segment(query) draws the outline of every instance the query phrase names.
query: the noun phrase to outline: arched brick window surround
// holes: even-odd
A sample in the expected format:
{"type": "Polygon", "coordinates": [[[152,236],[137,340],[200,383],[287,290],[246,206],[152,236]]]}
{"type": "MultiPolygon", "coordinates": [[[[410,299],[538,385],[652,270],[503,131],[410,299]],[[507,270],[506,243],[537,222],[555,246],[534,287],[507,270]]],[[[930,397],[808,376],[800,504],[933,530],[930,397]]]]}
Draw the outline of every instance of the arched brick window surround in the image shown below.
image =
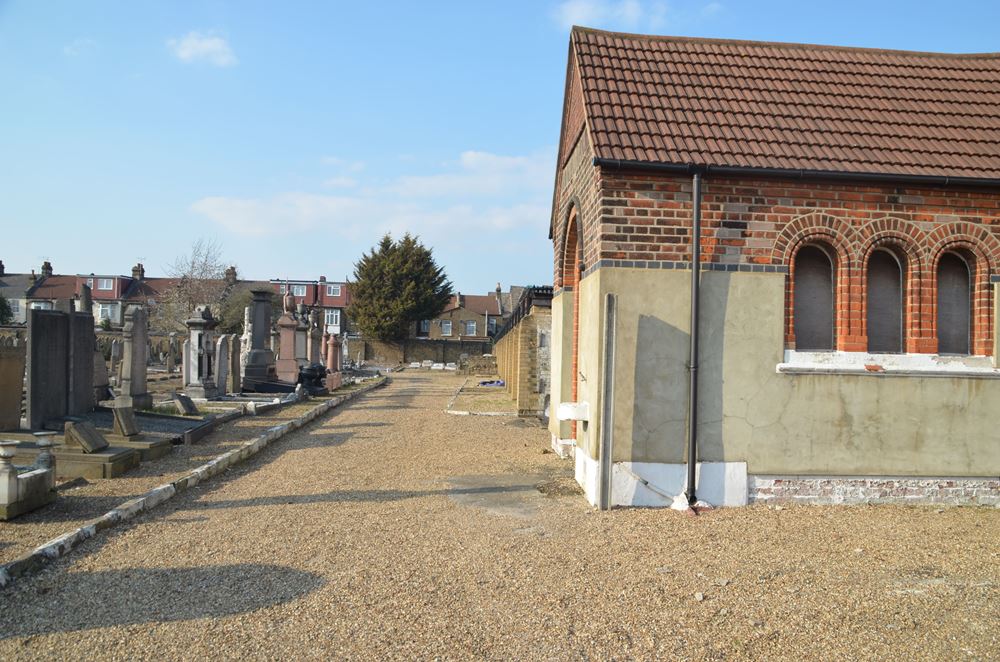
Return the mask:
{"type": "Polygon", "coordinates": [[[930,317],[930,297],[932,292],[928,287],[928,278],[933,278],[934,274],[928,271],[926,254],[921,248],[926,242],[924,233],[911,223],[895,218],[882,218],[860,227],[858,233],[861,245],[858,286],[860,293],[860,306],[858,318],[859,335],[864,341],[863,347],[859,346],[858,351],[867,351],[868,298],[865,285],[868,281],[868,267],[872,253],[877,250],[886,250],[894,254],[903,267],[903,352],[936,353],[936,342],[932,337],[930,317]]]}
{"type": "Polygon", "coordinates": [[[789,271],[785,287],[785,348],[794,349],[795,263],[798,252],[805,246],[817,246],[826,252],[832,261],[834,284],[834,331],[835,347],[842,350],[851,337],[850,313],[851,275],[857,270],[851,259],[849,249],[855,242],[853,231],[845,220],[819,213],[798,218],[787,224],[775,242],[773,260],[780,264],[788,265],[789,271]]]}
{"type": "Polygon", "coordinates": [[[996,261],[974,237],[958,235],[942,240],[931,249],[930,272],[933,276],[929,283],[931,287],[929,315],[932,326],[931,330],[936,352],[938,343],[937,312],[938,299],[937,286],[937,273],[941,258],[948,253],[955,253],[965,261],[970,270],[972,289],[971,295],[970,348],[973,355],[988,355],[992,353],[992,343],[995,331],[993,327],[993,301],[990,274],[995,272],[996,261]]]}
{"type": "MultiPolygon", "coordinates": [[[[579,360],[580,296],[579,282],[582,276],[582,234],[578,208],[574,203],[569,210],[563,235],[564,241],[562,254],[561,285],[564,290],[572,288],[573,304],[573,310],[571,350],[571,397],[574,402],[578,400],[579,380],[579,360]]],[[[572,438],[576,439],[576,425],[572,429],[572,438]]]]}

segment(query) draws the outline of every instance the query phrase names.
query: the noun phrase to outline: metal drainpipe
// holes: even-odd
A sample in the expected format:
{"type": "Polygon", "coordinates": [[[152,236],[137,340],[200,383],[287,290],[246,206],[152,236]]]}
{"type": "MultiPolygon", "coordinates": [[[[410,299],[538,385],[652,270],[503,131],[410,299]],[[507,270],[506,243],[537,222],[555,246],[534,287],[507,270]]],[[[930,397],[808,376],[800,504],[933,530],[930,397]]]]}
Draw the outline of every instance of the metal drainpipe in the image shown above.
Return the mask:
{"type": "Polygon", "coordinates": [[[692,234],[691,247],[692,255],[690,341],[689,358],[689,405],[688,428],[687,481],[686,495],[689,505],[694,505],[697,500],[695,483],[696,479],[697,445],[698,384],[697,379],[699,335],[700,266],[701,198],[701,172],[695,171],[692,178],[693,189],[692,193],[693,201],[692,234]]]}

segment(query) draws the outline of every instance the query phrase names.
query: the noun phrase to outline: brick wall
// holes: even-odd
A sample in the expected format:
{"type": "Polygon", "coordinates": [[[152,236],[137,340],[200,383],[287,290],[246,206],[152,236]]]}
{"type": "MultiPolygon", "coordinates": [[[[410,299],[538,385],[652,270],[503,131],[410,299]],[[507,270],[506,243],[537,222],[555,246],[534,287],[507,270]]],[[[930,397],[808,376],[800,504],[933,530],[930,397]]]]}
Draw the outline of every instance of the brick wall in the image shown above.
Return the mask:
{"type": "MultiPolygon", "coordinates": [[[[941,189],[756,179],[716,179],[708,177],[703,180],[703,269],[791,272],[798,249],[811,243],[824,245],[835,258],[836,349],[863,352],[867,346],[865,285],[868,260],[873,250],[883,247],[896,253],[904,264],[905,299],[904,318],[906,352],[937,352],[936,307],[937,263],[944,252],[961,252],[972,271],[972,352],[981,356],[993,353],[993,295],[990,279],[1000,266],[1000,193],[954,188],[941,189]]],[[[571,199],[581,201],[584,275],[604,266],[689,269],[692,190],[690,178],[619,172],[588,172],[579,155],[572,156],[561,176],[560,210],[568,209],[571,199]]],[[[794,349],[794,277],[791,273],[786,290],[786,345],[794,349]]],[[[557,285],[561,285],[560,275],[567,216],[559,211],[564,227],[553,230],[557,285]]]]}
{"type": "Polygon", "coordinates": [[[1000,478],[965,478],[843,477],[781,476],[748,476],[748,494],[750,502],[763,503],[798,503],[823,504],[868,503],[975,505],[1000,506],[1000,478]]]}
{"type": "Polygon", "coordinates": [[[506,392],[515,402],[519,416],[532,416],[544,414],[546,407],[546,397],[549,393],[549,385],[551,346],[551,307],[534,306],[529,314],[522,318],[518,324],[496,342],[494,352],[497,358],[498,375],[505,381],[506,392]]]}

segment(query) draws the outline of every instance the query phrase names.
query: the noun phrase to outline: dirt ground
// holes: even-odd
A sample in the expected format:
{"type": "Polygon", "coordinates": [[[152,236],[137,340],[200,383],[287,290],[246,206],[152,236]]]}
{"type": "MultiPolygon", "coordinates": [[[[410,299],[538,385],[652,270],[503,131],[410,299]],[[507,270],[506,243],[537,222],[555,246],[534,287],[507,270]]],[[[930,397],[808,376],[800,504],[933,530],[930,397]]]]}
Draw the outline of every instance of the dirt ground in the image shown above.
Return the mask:
{"type": "Polygon", "coordinates": [[[403,372],[392,382],[279,441],[247,463],[88,543],[34,577],[18,581],[0,595],[0,659],[158,658],[353,659],[995,659],[1000,656],[1000,510],[978,508],[852,507],[748,507],[689,517],[667,510],[622,509],[599,513],[586,504],[572,480],[572,464],[548,452],[549,433],[533,421],[501,417],[451,416],[442,412],[464,377],[403,372]]]}

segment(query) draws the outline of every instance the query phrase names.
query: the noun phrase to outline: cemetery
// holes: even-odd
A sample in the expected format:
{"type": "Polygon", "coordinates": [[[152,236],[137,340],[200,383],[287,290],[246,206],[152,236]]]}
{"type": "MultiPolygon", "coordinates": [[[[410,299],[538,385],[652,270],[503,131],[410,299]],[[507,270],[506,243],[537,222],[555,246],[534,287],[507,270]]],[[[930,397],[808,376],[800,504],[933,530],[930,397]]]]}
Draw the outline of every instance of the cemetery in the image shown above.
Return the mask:
{"type": "Polygon", "coordinates": [[[0,337],[0,439],[3,461],[0,519],[11,519],[54,502],[60,481],[116,479],[133,475],[146,463],[154,465],[177,454],[178,447],[198,442],[221,426],[247,415],[264,421],[271,412],[301,401],[308,396],[324,396],[354,380],[341,375],[342,363],[339,339],[322,330],[317,315],[287,296],[283,313],[275,322],[279,337],[276,354],[269,346],[272,332],[269,291],[257,291],[244,314],[244,334],[216,334],[217,323],[209,305],[195,307],[186,323],[187,337],[171,332],[159,357],[155,357],[149,337],[149,321],[145,306],[128,305],[120,334],[100,343],[89,308],[90,288],[84,284],[78,298],[55,310],[29,309],[25,331],[0,337]],[[156,379],[175,388],[150,393],[156,379]]]}

